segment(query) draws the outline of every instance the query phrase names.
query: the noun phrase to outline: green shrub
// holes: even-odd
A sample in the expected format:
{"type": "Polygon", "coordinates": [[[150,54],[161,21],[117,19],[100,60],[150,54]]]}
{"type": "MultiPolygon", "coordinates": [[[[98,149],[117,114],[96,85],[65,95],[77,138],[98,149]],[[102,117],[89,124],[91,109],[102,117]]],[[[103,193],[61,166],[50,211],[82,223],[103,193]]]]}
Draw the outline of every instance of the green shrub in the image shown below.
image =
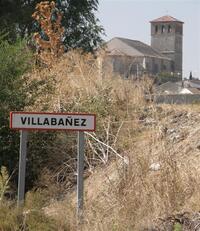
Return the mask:
{"type": "Polygon", "coordinates": [[[0,166],[5,165],[8,169],[10,174],[16,166],[18,156],[19,144],[19,136],[18,132],[14,132],[9,129],[9,111],[19,111],[23,109],[27,103],[27,93],[25,89],[25,80],[22,76],[30,67],[31,55],[28,51],[25,45],[25,41],[18,40],[15,44],[10,44],[6,41],[0,40],[0,110],[0,151],[1,155],[0,160],[0,166]]]}

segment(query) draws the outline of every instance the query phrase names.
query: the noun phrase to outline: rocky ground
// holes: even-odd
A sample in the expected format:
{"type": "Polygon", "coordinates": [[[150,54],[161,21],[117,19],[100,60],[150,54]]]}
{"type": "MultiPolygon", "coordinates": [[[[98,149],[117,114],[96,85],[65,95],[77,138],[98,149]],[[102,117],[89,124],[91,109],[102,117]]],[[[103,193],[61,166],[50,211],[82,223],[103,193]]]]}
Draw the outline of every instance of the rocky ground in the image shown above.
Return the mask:
{"type": "MultiPolygon", "coordinates": [[[[200,108],[198,105],[186,106],[168,106],[155,106],[144,109],[144,114],[139,119],[138,124],[140,132],[137,136],[133,138],[133,144],[134,150],[128,150],[122,154],[130,158],[131,154],[134,158],[135,153],[143,152],[141,153],[148,158],[148,168],[149,175],[146,180],[150,180],[156,177],[160,174],[166,173],[165,168],[173,167],[173,171],[169,170],[169,174],[177,174],[177,187],[172,198],[170,203],[173,204],[173,197],[180,204],[175,204],[176,207],[165,213],[158,211],[155,215],[155,219],[151,220],[147,228],[143,226],[142,231],[200,231],[200,204],[199,206],[200,195],[200,108]]],[[[95,169],[91,175],[85,181],[85,195],[86,207],[91,208],[92,203],[98,201],[97,206],[109,209],[109,203],[114,203],[113,194],[110,188],[118,187],[121,175],[121,171],[128,167],[122,160],[118,160],[99,168],[95,169]]],[[[75,206],[76,200],[75,191],[64,201],[54,203],[45,210],[48,215],[55,216],[59,216],[59,210],[63,204],[70,200],[75,206]]],[[[174,187],[170,186],[169,191],[174,187]]],[[[171,184],[174,183],[172,178],[171,184]]],[[[108,216],[112,216],[112,212],[108,216]]],[[[129,231],[133,230],[125,229],[129,231]]]]}
{"type": "MultiPolygon", "coordinates": [[[[198,176],[197,176],[192,179],[192,174],[196,173],[196,174],[200,173],[200,114],[199,107],[197,106],[186,107],[182,106],[164,107],[163,106],[156,109],[160,111],[160,115],[159,122],[152,118],[146,118],[146,122],[147,126],[154,124],[159,127],[160,132],[159,136],[164,142],[169,151],[175,156],[177,156],[178,165],[181,165],[184,172],[186,168],[191,174],[191,183],[188,188],[188,193],[190,194],[186,200],[181,213],[177,213],[169,216],[156,219],[155,223],[152,228],[148,228],[143,230],[154,231],[200,231],[200,211],[192,211],[194,210],[198,210],[199,206],[199,202],[197,198],[195,201],[195,192],[193,195],[193,190],[194,186],[192,181],[196,178],[195,184],[200,184],[198,176]]],[[[154,165],[155,166],[160,167],[152,170],[157,171],[162,167],[159,162],[154,165]]],[[[161,152],[158,148],[156,152],[161,152]]]]}
{"type": "Polygon", "coordinates": [[[143,230],[146,231],[199,231],[200,229],[200,214],[199,212],[195,213],[189,213],[185,212],[185,213],[173,215],[164,219],[163,217],[161,220],[161,218],[157,221],[157,225],[154,226],[154,228],[143,230]]]}

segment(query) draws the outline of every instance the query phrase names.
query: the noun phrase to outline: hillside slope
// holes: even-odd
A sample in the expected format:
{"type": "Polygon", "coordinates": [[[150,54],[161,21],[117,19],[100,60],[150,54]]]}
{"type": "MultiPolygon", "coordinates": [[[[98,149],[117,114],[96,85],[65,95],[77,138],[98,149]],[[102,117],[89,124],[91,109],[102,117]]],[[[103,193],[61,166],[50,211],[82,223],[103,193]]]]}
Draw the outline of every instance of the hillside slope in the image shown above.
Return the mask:
{"type": "MultiPolygon", "coordinates": [[[[131,230],[198,230],[200,222],[198,212],[200,208],[199,200],[200,198],[200,178],[200,122],[199,106],[169,106],[165,105],[161,106],[149,105],[137,122],[137,132],[129,140],[128,149],[123,151],[122,156],[126,156],[129,162],[113,157],[111,163],[102,166],[95,170],[85,181],[85,213],[83,226],[83,230],[131,230]]],[[[55,202],[45,209],[46,213],[56,219],[60,219],[61,223],[67,212],[76,206],[75,191],[63,201],[55,202]]],[[[75,221],[71,211],[68,218],[71,230],[75,229],[75,221]]],[[[127,126],[125,122],[120,131],[124,137],[129,126],[127,126]]]]}

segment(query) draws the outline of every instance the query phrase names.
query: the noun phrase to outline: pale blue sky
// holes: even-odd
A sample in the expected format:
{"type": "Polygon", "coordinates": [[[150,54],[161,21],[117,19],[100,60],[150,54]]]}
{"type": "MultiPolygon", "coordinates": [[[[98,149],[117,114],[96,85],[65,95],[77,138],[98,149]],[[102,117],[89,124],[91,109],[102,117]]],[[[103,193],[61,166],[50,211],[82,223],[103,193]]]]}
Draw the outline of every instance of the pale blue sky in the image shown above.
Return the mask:
{"type": "Polygon", "coordinates": [[[183,52],[183,69],[184,77],[188,77],[191,70],[193,72],[193,76],[200,77],[200,0],[99,0],[99,11],[97,16],[100,20],[102,26],[104,27],[107,37],[103,37],[106,41],[114,37],[123,37],[135,40],[139,40],[149,45],[151,40],[150,31],[150,25],[149,21],[160,17],[164,15],[170,15],[184,22],[183,52]]]}

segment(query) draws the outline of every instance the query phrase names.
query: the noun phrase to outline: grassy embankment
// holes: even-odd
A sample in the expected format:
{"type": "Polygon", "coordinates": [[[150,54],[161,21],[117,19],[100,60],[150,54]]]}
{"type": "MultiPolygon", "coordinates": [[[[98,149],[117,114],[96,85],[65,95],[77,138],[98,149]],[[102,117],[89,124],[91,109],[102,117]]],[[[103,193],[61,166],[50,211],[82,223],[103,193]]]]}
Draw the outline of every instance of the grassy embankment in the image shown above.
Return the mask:
{"type": "MultiPolygon", "coordinates": [[[[97,61],[90,56],[84,56],[74,52],[68,54],[53,67],[48,70],[36,70],[28,77],[46,81],[52,86],[53,91],[46,93],[36,101],[35,105],[26,110],[36,110],[89,112],[97,114],[97,132],[86,135],[85,173],[88,177],[85,182],[85,192],[86,198],[82,230],[98,230],[135,231],[148,229],[157,223],[156,219],[163,218],[186,211],[199,211],[199,191],[198,166],[195,161],[198,157],[197,146],[194,139],[194,148],[189,143],[199,129],[194,130],[196,122],[186,125],[187,118],[192,119],[191,114],[195,109],[198,113],[198,106],[183,107],[169,106],[158,107],[151,103],[146,103],[144,99],[144,93],[149,91],[151,84],[149,80],[145,79],[139,82],[125,81],[108,73],[104,74],[99,71],[97,61]],[[178,115],[184,111],[183,115],[178,115]]],[[[27,193],[25,207],[23,212],[18,210],[13,203],[5,200],[1,202],[0,221],[0,230],[77,230],[75,211],[75,201],[73,187],[75,181],[76,161],[75,134],[69,135],[59,132],[54,143],[43,145],[49,148],[51,154],[47,162],[48,166],[42,165],[41,176],[35,186],[37,190],[27,193]],[[59,197],[60,201],[55,200],[59,197]]],[[[176,230],[181,230],[182,224],[176,221],[170,225],[176,230]]]]}

